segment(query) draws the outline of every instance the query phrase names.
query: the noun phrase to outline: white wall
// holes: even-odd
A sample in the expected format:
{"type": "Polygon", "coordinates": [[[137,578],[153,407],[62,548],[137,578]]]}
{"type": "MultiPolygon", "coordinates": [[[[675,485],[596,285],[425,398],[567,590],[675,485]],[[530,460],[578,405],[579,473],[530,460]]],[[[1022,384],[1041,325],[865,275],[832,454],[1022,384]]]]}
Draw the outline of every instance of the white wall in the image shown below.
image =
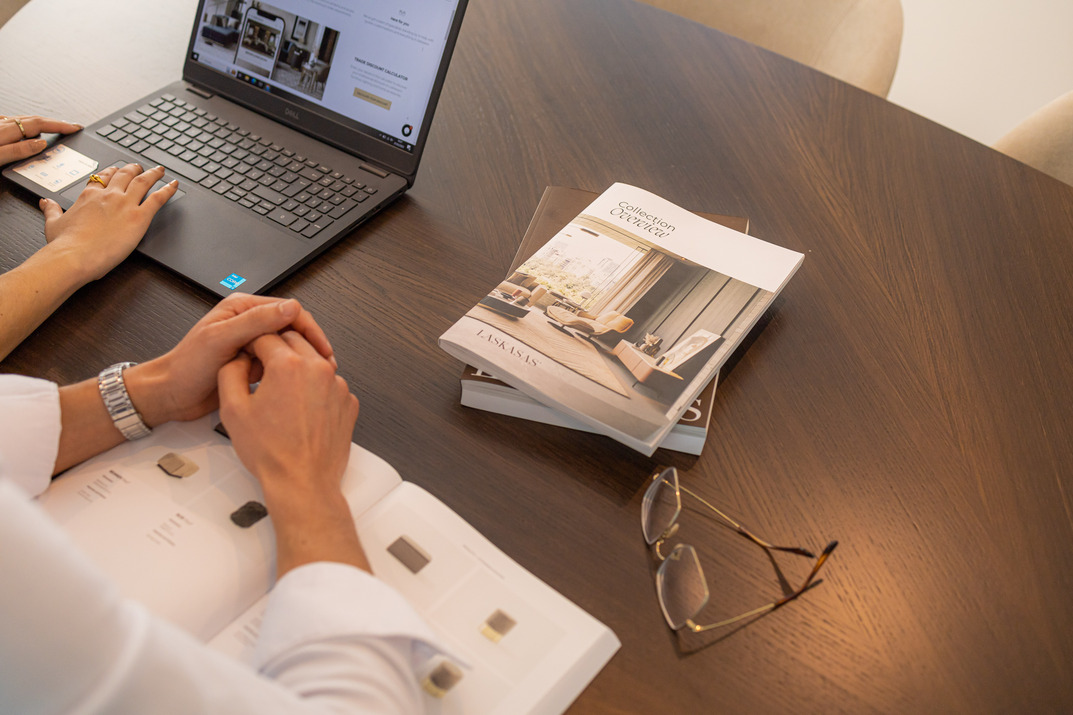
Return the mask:
{"type": "Polygon", "coordinates": [[[888,100],[988,145],[1041,105],[1073,89],[1073,0],[901,0],[904,14],[904,36],[899,63],[888,100]]]}

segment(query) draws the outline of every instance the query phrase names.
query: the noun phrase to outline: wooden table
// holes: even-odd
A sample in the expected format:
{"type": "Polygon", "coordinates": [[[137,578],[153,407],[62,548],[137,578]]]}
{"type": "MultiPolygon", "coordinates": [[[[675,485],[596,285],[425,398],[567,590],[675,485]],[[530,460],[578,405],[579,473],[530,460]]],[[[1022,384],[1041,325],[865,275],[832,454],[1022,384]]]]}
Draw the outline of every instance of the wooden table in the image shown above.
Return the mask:
{"type": "MultiPolygon", "coordinates": [[[[345,376],[363,401],[355,439],[437,494],[518,561],[616,630],[623,648],[575,704],[576,712],[996,712],[1073,710],[1073,369],[1073,189],[918,116],[769,52],[628,0],[473,0],[415,187],[404,199],[273,291],[309,306],[332,338],[345,376]],[[663,451],[648,460],[606,439],[468,410],[458,405],[460,364],[436,348],[436,337],[503,277],[545,185],[601,190],[617,179],[644,187],[691,209],[750,217],[752,234],[805,253],[805,263],[720,382],[709,442],[699,460],[663,451]],[[770,539],[821,547],[829,538],[841,541],[820,586],[795,603],[731,633],[701,641],[671,634],[659,613],[638,522],[645,479],[658,461],[680,466],[684,482],[770,539]]],[[[0,113],[39,112],[88,121],[178,75],[191,3],[35,1],[0,32],[0,113]],[[18,33],[48,28],[49,47],[18,33]]],[[[0,369],[68,381],[85,378],[111,362],[151,358],[173,344],[212,304],[211,297],[136,256],[76,295],[4,362],[0,369]]],[[[780,590],[770,563],[689,510],[680,535],[698,546],[714,594],[709,616],[759,604],[780,590]]],[[[0,268],[9,269],[42,243],[41,220],[29,196],[5,183],[0,190],[0,268]]],[[[801,578],[805,564],[781,559],[787,580],[801,578]]]]}

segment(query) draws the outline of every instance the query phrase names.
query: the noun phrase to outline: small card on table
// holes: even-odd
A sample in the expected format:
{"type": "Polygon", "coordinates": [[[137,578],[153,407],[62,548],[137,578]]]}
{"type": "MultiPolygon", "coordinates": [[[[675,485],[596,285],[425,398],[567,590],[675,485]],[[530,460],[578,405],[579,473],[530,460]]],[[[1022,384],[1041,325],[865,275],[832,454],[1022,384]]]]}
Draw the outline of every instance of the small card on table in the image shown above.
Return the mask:
{"type": "Polygon", "coordinates": [[[98,162],[60,143],[45,152],[29,159],[14,168],[15,172],[53,192],[61,191],[83,177],[89,176],[98,166],[98,162]]]}

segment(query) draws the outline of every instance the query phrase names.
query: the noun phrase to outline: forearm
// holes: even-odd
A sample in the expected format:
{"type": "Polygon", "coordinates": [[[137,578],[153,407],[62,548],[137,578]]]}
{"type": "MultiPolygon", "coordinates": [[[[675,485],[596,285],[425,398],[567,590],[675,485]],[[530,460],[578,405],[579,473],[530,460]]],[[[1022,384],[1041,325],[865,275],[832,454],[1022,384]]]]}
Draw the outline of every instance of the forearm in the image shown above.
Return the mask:
{"type": "Polygon", "coordinates": [[[85,282],[78,268],[66,253],[46,244],[22,264],[0,276],[0,359],[6,356],[85,282]]]}
{"type": "MultiPolygon", "coordinates": [[[[123,435],[116,427],[104,404],[96,377],[60,388],[61,431],[54,475],[124,441],[123,435]]],[[[132,403],[141,415],[144,422],[151,428],[177,417],[171,413],[166,395],[167,391],[166,379],[161,358],[142,365],[136,365],[123,372],[124,382],[132,403]]]]}
{"type": "Polygon", "coordinates": [[[277,544],[277,580],[289,571],[304,564],[325,561],[347,564],[367,571],[371,570],[357,534],[355,525],[347,503],[341,493],[327,494],[317,491],[310,491],[304,495],[292,487],[279,490],[278,497],[270,483],[263,482],[266,506],[273,521],[277,544]]]}

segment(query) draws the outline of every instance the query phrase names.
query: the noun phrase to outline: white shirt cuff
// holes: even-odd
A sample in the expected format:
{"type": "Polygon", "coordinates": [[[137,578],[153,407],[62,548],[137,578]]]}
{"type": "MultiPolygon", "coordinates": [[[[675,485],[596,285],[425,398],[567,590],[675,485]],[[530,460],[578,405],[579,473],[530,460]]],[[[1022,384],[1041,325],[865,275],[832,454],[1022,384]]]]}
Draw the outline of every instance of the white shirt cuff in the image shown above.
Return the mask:
{"type": "Polygon", "coordinates": [[[279,655],[312,643],[357,637],[375,639],[397,637],[427,646],[429,655],[448,652],[427,624],[396,590],[367,572],[345,564],[329,562],[318,562],[301,566],[286,573],[273,588],[261,627],[259,640],[253,655],[253,667],[261,669],[279,655]]]}
{"type": "Polygon", "coordinates": [[[55,382],[16,375],[0,375],[0,474],[9,478],[31,497],[39,495],[48,488],[57,457],[61,427],[59,390],[55,382]]]}

